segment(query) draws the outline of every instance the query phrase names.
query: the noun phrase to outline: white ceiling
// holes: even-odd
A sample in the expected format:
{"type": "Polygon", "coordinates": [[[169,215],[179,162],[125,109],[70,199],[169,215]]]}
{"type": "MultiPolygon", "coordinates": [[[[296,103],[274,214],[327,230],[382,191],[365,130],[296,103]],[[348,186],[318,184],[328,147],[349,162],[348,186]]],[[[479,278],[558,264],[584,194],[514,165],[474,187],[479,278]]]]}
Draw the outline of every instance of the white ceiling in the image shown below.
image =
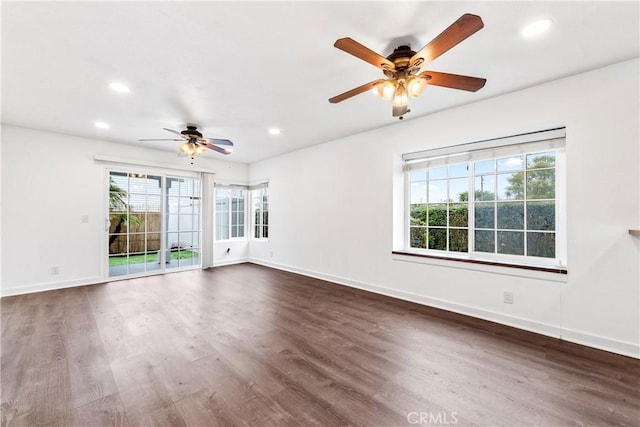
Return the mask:
{"type": "MultiPolygon", "coordinates": [[[[485,77],[487,86],[475,93],[430,86],[417,101],[412,99],[406,120],[639,56],[639,2],[627,2],[345,2],[15,2],[2,1],[2,123],[133,144],[140,138],[171,138],[162,126],[180,130],[185,123],[197,123],[206,137],[232,139],[236,150],[224,160],[252,162],[293,150],[395,123],[390,104],[367,92],[338,104],[329,104],[329,97],[383,76],[380,70],[332,46],[336,39],[349,36],[386,57],[398,45],[409,42],[416,51],[466,12],[480,15],[486,27],[422,69],[485,77]],[[519,35],[523,25],[546,16],[555,21],[551,31],[536,39],[524,39],[519,35]],[[113,80],[128,84],[132,91],[126,96],[107,89],[113,80]],[[103,131],[94,127],[94,121],[108,122],[112,128],[103,131]],[[283,130],[280,136],[269,135],[266,130],[275,125],[283,130]]],[[[143,143],[161,149],[176,150],[175,142],[143,143]]],[[[213,151],[207,156],[221,156],[213,151]]]]}

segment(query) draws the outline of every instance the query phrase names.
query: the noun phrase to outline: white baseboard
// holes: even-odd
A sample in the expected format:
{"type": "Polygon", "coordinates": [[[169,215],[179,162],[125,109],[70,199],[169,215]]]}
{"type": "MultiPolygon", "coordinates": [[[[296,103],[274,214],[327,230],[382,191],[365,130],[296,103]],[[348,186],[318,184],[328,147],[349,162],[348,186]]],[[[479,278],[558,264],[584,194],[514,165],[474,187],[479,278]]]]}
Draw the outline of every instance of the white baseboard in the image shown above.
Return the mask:
{"type": "Polygon", "coordinates": [[[67,281],[50,282],[33,285],[29,285],[10,288],[2,288],[0,297],[2,297],[26,294],[74,287],[97,284],[101,283],[105,283],[105,280],[98,276],[94,277],[91,277],[67,281]]]}
{"type": "Polygon", "coordinates": [[[640,346],[634,344],[562,328],[558,326],[502,314],[461,304],[379,286],[313,271],[257,259],[248,259],[252,263],[299,274],[391,297],[482,319],[551,337],[635,358],[640,359],[640,346]]]}
{"type": "Polygon", "coordinates": [[[246,258],[233,258],[235,259],[230,259],[218,261],[214,260],[213,267],[216,267],[230,265],[239,264],[248,262],[250,261],[246,258]]]}

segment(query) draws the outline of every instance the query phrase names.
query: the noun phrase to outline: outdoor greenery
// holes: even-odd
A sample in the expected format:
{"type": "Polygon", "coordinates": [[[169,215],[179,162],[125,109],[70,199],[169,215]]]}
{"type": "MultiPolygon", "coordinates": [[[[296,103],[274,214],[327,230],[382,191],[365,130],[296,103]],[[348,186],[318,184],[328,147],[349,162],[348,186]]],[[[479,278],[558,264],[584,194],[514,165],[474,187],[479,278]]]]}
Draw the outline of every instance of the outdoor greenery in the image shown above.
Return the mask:
{"type": "MultiPolygon", "coordinates": [[[[159,253],[157,252],[148,254],[130,255],[127,259],[127,255],[119,256],[113,256],[109,257],[109,267],[118,266],[129,264],[149,263],[158,262],[159,258],[159,253]]],[[[188,250],[181,250],[179,251],[171,251],[170,260],[187,259],[197,257],[199,253],[188,250]]]]}
{"type": "Polygon", "coordinates": [[[116,184],[112,178],[110,178],[109,189],[109,202],[110,220],[114,220],[117,221],[116,225],[109,237],[109,247],[115,242],[118,237],[118,234],[122,232],[123,227],[131,225],[141,225],[140,219],[136,215],[128,213],[127,192],[116,184]]]}

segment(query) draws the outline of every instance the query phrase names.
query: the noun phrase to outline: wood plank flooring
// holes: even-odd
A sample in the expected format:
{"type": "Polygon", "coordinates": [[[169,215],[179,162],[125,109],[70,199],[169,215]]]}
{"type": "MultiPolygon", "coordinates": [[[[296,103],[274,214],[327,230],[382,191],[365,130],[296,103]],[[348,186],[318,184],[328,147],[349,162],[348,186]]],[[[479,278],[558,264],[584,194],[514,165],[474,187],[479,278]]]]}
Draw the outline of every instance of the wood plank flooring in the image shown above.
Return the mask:
{"type": "Polygon", "coordinates": [[[1,398],[2,426],[308,426],[401,426],[414,425],[505,426],[640,425],[640,361],[479,320],[256,265],[245,264],[2,298],[1,398]]]}

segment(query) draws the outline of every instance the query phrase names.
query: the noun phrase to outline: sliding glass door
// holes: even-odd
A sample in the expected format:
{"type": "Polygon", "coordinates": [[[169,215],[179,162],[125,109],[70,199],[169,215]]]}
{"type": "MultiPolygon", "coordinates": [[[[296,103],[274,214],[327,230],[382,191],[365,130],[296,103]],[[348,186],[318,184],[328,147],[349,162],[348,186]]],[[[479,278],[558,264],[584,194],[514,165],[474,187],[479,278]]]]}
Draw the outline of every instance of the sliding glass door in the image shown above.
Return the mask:
{"type": "Polygon", "coordinates": [[[200,178],[116,171],[109,171],[108,277],[148,274],[171,269],[200,266],[200,209],[201,183],[200,178]]]}
{"type": "Polygon", "coordinates": [[[200,216],[201,184],[199,179],[171,176],[166,177],[167,191],[166,216],[167,268],[175,268],[189,266],[200,266],[200,216]]]}

